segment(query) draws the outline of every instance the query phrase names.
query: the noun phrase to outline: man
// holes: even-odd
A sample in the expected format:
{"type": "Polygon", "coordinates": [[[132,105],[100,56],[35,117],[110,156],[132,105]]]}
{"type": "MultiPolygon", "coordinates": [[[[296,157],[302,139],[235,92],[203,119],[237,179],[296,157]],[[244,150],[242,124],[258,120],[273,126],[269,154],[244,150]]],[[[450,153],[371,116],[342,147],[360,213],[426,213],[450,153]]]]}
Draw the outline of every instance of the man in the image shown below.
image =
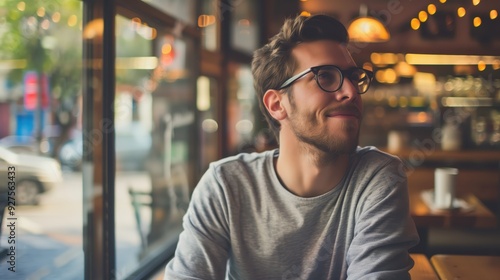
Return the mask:
{"type": "Polygon", "coordinates": [[[279,149],[262,153],[242,154],[212,163],[194,191],[189,209],[184,219],[184,231],[181,235],[174,259],[167,266],[164,279],[294,279],[409,279],[408,271],[414,265],[407,251],[418,243],[418,236],[409,214],[406,176],[399,160],[372,147],[360,148],[358,144],[362,107],[361,94],[366,92],[372,80],[372,72],[357,67],[347,49],[348,36],[344,26],[333,18],[321,14],[309,18],[299,17],[287,20],[282,29],[268,44],[255,52],[252,67],[254,82],[262,110],[279,141],[279,149]]]}

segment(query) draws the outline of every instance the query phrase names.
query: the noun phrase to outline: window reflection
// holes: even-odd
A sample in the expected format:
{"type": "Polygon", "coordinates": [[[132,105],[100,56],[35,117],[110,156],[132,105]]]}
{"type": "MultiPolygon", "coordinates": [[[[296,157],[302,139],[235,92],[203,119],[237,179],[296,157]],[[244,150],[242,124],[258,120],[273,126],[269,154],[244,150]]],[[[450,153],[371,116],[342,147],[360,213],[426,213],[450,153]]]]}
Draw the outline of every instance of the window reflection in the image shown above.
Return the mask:
{"type": "Polygon", "coordinates": [[[259,115],[257,102],[253,86],[253,81],[250,66],[236,63],[229,63],[229,73],[228,88],[229,92],[228,107],[228,128],[230,153],[234,154],[238,152],[251,151],[254,149],[253,139],[257,124],[254,117],[259,115]]]}
{"type": "Polygon", "coordinates": [[[185,22],[192,25],[196,24],[195,14],[196,6],[196,0],[142,0],[145,2],[172,16],[185,22]]]}
{"type": "Polygon", "coordinates": [[[116,139],[116,164],[117,168],[116,181],[116,232],[117,268],[121,275],[126,276],[138,268],[157,253],[158,248],[173,242],[181,230],[181,220],[187,208],[191,190],[198,166],[193,148],[197,138],[195,115],[196,108],[194,66],[195,58],[188,55],[194,52],[192,42],[187,38],[180,38],[163,30],[150,27],[145,22],[141,22],[141,26],[148,26],[156,36],[142,36],[137,29],[138,19],[127,19],[117,16],[117,78],[115,103],[116,139]],[[149,63],[125,63],[141,59],[149,61],[149,63]],[[119,68],[118,60],[124,62],[119,68]]]}
{"type": "Polygon", "coordinates": [[[208,0],[203,0],[201,6],[201,13],[202,14],[198,15],[197,24],[200,29],[202,37],[201,42],[204,49],[211,51],[215,51],[219,50],[219,43],[220,39],[219,34],[219,27],[221,18],[218,13],[216,1],[208,0]]]}
{"type": "Polygon", "coordinates": [[[209,163],[218,159],[219,158],[218,141],[219,126],[217,114],[218,110],[216,95],[217,91],[217,82],[215,78],[211,78],[204,76],[199,76],[197,83],[197,108],[200,112],[201,126],[200,145],[201,143],[201,174],[208,168],[209,163]]]}
{"type": "Polygon", "coordinates": [[[237,50],[250,54],[256,49],[259,43],[259,34],[257,18],[257,5],[252,1],[236,1],[232,10],[233,14],[231,20],[231,47],[237,50]]]}

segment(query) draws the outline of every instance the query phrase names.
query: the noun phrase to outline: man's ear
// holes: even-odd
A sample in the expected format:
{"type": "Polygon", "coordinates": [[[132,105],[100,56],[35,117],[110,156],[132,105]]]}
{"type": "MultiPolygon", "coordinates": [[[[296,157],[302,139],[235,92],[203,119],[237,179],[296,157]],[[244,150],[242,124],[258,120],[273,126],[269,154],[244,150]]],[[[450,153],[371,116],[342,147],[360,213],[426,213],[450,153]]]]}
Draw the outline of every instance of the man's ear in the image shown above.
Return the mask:
{"type": "Polygon", "coordinates": [[[280,120],[282,120],[287,117],[287,113],[285,108],[283,105],[283,94],[278,91],[278,90],[271,89],[266,91],[263,97],[263,102],[270,115],[275,119],[279,121],[280,120]]]}

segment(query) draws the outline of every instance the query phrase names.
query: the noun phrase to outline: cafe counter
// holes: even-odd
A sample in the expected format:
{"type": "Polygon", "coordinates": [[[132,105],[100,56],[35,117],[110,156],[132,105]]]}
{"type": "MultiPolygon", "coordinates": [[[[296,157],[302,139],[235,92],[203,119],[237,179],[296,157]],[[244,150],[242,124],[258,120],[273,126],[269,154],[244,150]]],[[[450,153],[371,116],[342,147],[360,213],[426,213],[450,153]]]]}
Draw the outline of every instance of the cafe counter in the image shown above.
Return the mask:
{"type": "Polygon", "coordinates": [[[446,151],[435,149],[428,149],[421,147],[388,152],[401,158],[406,167],[408,179],[408,184],[410,192],[419,192],[434,188],[434,172],[437,167],[451,167],[458,168],[459,172],[457,180],[456,193],[458,196],[462,195],[473,194],[483,202],[490,209],[499,216],[500,210],[500,150],[475,150],[453,151],[446,151]]]}

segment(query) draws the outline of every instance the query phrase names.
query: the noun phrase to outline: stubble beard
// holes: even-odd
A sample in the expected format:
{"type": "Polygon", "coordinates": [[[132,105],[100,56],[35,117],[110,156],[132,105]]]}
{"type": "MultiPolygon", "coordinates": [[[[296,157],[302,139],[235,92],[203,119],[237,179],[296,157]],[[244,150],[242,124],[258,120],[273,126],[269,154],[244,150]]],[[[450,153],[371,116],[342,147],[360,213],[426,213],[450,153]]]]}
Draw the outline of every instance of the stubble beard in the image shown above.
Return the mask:
{"type": "Polygon", "coordinates": [[[295,104],[291,104],[293,110],[289,116],[290,118],[290,127],[298,140],[306,144],[304,147],[314,153],[316,151],[320,157],[327,161],[334,160],[343,155],[348,155],[354,152],[358,146],[360,125],[356,125],[350,122],[343,122],[340,129],[346,134],[355,134],[355,136],[344,139],[339,138],[325,130],[326,128],[320,125],[319,121],[313,113],[300,113],[295,104]]]}

